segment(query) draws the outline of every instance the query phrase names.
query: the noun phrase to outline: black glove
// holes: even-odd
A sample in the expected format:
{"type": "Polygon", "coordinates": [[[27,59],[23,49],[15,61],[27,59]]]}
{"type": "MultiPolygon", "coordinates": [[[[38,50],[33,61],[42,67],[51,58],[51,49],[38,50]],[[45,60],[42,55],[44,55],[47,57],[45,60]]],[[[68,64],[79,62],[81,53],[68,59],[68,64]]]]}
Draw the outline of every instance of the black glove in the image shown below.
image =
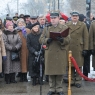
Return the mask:
{"type": "Polygon", "coordinates": [[[95,50],[91,50],[91,54],[94,55],[95,55],[95,50]]]}
{"type": "Polygon", "coordinates": [[[52,38],[48,38],[47,43],[48,44],[49,44],[54,40],[52,38]]]}
{"type": "Polygon", "coordinates": [[[85,56],[83,57],[87,56],[87,52],[88,54],[87,50],[83,50],[82,52],[82,56],[85,56]]]}
{"type": "Polygon", "coordinates": [[[16,51],[17,49],[17,48],[13,46],[12,49],[12,51],[16,51]]]}
{"type": "Polygon", "coordinates": [[[56,39],[62,43],[63,43],[64,39],[61,37],[57,37],[56,39]]]}
{"type": "Polygon", "coordinates": [[[40,55],[39,54],[39,52],[35,51],[34,54],[36,56],[40,55]]]}

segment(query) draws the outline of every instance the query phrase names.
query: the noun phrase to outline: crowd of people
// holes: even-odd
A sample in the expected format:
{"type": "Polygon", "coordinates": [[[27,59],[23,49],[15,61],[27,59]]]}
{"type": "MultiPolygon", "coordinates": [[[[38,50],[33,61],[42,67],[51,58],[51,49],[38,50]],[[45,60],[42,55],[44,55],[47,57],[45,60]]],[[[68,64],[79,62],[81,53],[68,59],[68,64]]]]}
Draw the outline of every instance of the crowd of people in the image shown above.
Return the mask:
{"type": "MultiPolygon", "coordinates": [[[[47,95],[51,95],[55,93],[57,93],[60,95],[65,95],[62,88],[62,83],[63,79],[68,81],[68,51],[71,50],[72,54],[76,61],[81,71],[83,65],[83,74],[88,77],[88,73],[90,72],[90,55],[92,54],[93,58],[92,62],[94,69],[95,67],[95,63],[94,65],[95,59],[94,60],[95,54],[95,31],[94,27],[95,23],[94,18],[91,14],[91,18],[89,22],[87,22],[86,18],[83,14],[79,14],[79,13],[75,11],[71,13],[71,17],[69,17],[67,21],[62,16],[61,18],[60,12],[51,12],[50,15],[50,19],[51,21],[48,20],[45,15],[33,16],[21,14],[19,16],[16,12],[16,14],[12,19],[8,14],[5,19],[3,24],[2,19],[0,19],[0,77],[4,77],[6,84],[15,83],[17,83],[16,78],[16,76],[20,78],[19,82],[28,82],[27,78],[27,74],[29,71],[29,76],[31,76],[32,80],[32,85],[35,86],[38,82],[40,85],[40,62],[42,63],[42,80],[41,78],[42,81],[44,76],[47,83],[49,80],[49,87],[50,85],[49,91],[47,95]],[[50,32],[53,31],[54,33],[58,32],[62,32],[69,28],[69,32],[68,36],[64,37],[61,36],[54,39],[50,37],[50,32]],[[37,61],[37,57],[39,56],[39,52],[42,59],[44,60],[40,61],[40,59],[37,61]],[[41,49],[41,45],[46,45],[46,48],[42,49],[41,53],[40,51],[41,49]]],[[[73,65],[72,64],[71,73],[71,86],[76,86],[74,87],[80,88],[81,86],[81,82],[82,78],[80,76],[76,71],[73,65]]]]}

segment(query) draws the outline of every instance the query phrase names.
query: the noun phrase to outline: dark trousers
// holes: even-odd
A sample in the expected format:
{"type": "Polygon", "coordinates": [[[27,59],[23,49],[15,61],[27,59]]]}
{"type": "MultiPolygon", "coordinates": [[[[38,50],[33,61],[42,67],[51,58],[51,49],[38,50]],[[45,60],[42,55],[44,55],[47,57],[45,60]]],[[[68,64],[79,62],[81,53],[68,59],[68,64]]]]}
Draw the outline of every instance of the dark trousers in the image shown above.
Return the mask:
{"type": "MultiPolygon", "coordinates": [[[[76,84],[77,83],[81,84],[81,80],[82,80],[81,76],[77,73],[74,67],[71,67],[71,84],[76,84]]],[[[79,67],[80,71],[82,68],[83,67],[79,67]]]]}
{"type": "Polygon", "coordinates": [[[90,55],[88,55],[84,57],[84,61],[83,70],[83,74],[86,76],[88,76],[88,73],[90,73],[90,55]]]}

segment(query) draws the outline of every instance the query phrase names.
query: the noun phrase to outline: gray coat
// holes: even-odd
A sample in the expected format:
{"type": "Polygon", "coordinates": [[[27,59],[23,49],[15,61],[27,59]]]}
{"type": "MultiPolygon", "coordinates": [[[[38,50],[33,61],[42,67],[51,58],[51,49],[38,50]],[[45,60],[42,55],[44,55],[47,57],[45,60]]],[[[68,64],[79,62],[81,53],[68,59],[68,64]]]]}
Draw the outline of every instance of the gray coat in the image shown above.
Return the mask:
{"type": "Polygon", "coordinates": [[[4,63],[4,73],[7,74],[11,73],[20,72],[21,70],[20,65],[20,61],[11,61],[11,54],[12,48],[14,45],[17,49],[18,51],[21,47],[22,43],[20,37],[15,30],[12,32],[8,31],[10,30],[5,30],[3,34],[3,37],[5,45],[6,51],[7,59],[4,63]]]}

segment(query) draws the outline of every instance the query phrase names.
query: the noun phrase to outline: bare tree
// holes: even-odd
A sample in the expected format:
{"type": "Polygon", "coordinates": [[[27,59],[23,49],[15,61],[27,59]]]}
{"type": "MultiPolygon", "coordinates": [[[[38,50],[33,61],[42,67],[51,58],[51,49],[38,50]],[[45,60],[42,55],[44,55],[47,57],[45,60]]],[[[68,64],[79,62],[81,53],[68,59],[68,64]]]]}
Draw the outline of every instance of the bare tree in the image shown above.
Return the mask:
{"type": "Polygon", "coordinates": [[[27,7],[28,5],[27,9],[29,14],[32,15],[37,15],[45,13],[46,5],[46,0],[27,0],[27,7]]]}

